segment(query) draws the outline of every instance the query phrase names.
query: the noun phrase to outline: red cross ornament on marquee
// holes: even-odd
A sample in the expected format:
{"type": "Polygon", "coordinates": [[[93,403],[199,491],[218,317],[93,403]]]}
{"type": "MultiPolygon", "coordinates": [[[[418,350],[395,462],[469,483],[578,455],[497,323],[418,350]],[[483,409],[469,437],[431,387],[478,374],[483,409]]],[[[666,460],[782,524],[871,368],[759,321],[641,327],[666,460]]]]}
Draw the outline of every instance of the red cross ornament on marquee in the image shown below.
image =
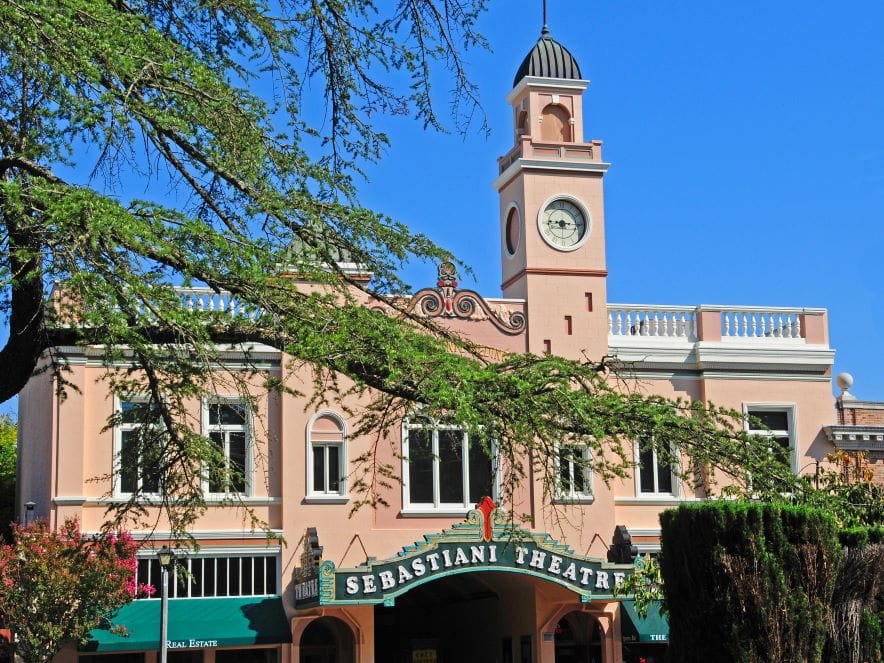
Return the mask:
{"type": "Polygon", "coordinates": [[[483,514],[483,541],[488,542],[492,541],[493,529],[491,515],[497,509],[497,505],[490,497],[486,496],[476,504],[476,509],[483,514]]]}

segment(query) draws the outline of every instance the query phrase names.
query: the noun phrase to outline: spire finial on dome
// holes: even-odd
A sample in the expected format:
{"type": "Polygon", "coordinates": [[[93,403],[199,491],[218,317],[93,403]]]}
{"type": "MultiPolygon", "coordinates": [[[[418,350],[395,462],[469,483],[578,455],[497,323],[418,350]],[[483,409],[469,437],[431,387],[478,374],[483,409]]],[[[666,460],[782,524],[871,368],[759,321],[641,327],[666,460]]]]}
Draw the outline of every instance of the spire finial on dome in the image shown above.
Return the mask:
{"type": "Polygon", "coordinates": [[[542,4],[543,8],[543,24],[541,32],[542,36],[548,36],[550,33],[548,26],[547,15],[547,0],[543,0],[542,4]]]}

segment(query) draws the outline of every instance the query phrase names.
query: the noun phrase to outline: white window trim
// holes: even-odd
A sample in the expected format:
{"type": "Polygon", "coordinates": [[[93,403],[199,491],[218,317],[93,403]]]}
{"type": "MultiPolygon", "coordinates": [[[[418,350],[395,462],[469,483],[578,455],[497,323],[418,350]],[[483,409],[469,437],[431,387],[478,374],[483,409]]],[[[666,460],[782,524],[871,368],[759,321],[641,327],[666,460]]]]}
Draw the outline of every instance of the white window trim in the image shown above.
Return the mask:
{"type": "MultiPolygon", "coordinates": [[[[148,403],[151,397],[145,395],[135,395],[128,397],[122,397],[115,392],[113,402],[114,416],[120,416],[120,421],[113,426],[113,474],[112,479],[113,487],[112,494],[114,498],[128,499],[134,493],[122,491],[122,484],[121,466],[122,438],[124,430],[131,430],[143,424],[123,424],[121,419],[122,415],[122,406],[124,402],[141,403],[148,403]]],[[[144,502],[151,502],[162,499],[162,492],[142,492],[140,495],[144,502]]],[[[141,478],[139,473],[138,481],[140,486],[141,478]]]]}
{"type": "MultiPolygon", "coordinates": [[[[455,430],[463,433],[463,444],[468,450],[469,440],[469,433],[460,426],[448,424],[440,424],[435,421],[425,419],[428,423],[412,423],[409,419],[402,422],[402,493],[403,515],[420,516],[424,515],[443,516],[461,516],[476,507],[469,499],[469,489],[464,489],[464,503],[442,503],[440,497],[438,450],[438,430],[455,430]],[[409,440],[408,431],[422,429],[429,429],[433,432],[432,441],[434,452],[433,475],[433,504],[423,502],[412,504],[410,499],[409,440]]],[[[492,439],[491,443],[492,467],[492,500],[499,501],[501,474],[497,445],[492,439]]],[[[469,485],[469,453],[463,455],[465,462],[461,463],[464,488],[469,485]]]]}
{"type": "MultiPolygon", "coordinates": [[[[305,501],[309,503],[345,503],[349,501],[348,482],[349,466],[348,447],[349,433],[346,421],[339,413],[332,410],[323,410],[316,413],[308,420],[306,428],[306,496],[305,501]],[[341,466],[344,471],[339,483],[339,490],[335,492],[320,492],[316,491],[313,484],[314,470],[313,454],[314,442],[312,438],[312,432],[314,424],[318,419],[325,416],[331,417],[339,423],[342,434],[342,441],[327,442],[321,441],[317,442],[317,446],[327,447],[336,446],[340,447],[339,460],[341,466]]],[[[328,464],[326,459],[326,473],[328,473],[328,464]]],[[[328,478],[326,475],[326,485],[329,485],[328,478]]]]}
{"type": "Polygon", "coordinates": [[[797,433],[796,429],[797,415],[797,403],[743,402],[744,426],[745,431],[759,437],[789,437],[789,445],[790,467],[794,473],[798,475],[797,433]],[[749,417],[750,411],[783,412],[787,413],[788,431],[763,431],[750,428],[749,417]]]}
{"type": "MultiPolygon", "coordinates": [[[[564,493],[560,482],[560,450],[562,446],[568,446],[579,447],[584,460],[590,460],[590,450],[589,445],[563,442],[556,446],[556,452],[554,469],[555,473],[555,501],[559,503],[570,504],[591,504],[594,500],[593,472],[587,467],[584,468],[584,484],[586,491],[580,493],[576,492],[564,493]]],[[[574,467],[573,462],[570,463],[570,473],[573,486],[573,477],[574,467]]]]}
{"type": "Polygon", "coordinates": [[[680,460],[679,454],[674,451],[673,455],[675,459],[676,466],[675,471],[672,471],[672,492],[662,492],[658,490],[658,478],[656,469],[658,464],[656,447],[653,451],[654,475],[655,490],[652,492],[643,492],[641,485],[640,446],[638,439],[634,443],[634,456],[636,463],[634,470],[634,477],[636,500],[658,501],[662,498],[669,498],[673,500],[677,500],[681,498],[681,482],[677,474],[677,470],[679,466],[680,460]]]}
{"type": "MultiPolygon", "coordinates": [[[[254,453],[254,431],[252,410],[241,396],[231,396],[218,395],[204,398],[203,397],[201,409],[201,423],[202,435],[208,439],[210,432],[216,432],[220,427],[214,427],[210,424],[209,411],[211,405],[222,404],[236,404],[243,405],[245,413],[245,477],[245,492],[241,493],[235,491],[213,492],[209,490],[208,469],[204,466],[202,476],[202,488],[204,496],[211,501],[226,500],[238,497],[253,497],[254,453]]],[[[227,427],[221,426],[220,431],[225,431],[227,427]]]]}

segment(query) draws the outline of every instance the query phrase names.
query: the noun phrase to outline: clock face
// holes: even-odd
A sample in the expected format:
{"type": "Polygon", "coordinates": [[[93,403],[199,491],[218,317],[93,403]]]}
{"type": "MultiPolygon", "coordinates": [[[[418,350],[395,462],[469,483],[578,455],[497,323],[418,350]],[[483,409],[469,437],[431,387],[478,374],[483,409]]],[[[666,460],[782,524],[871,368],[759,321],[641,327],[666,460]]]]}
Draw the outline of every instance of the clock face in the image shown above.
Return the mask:
{"type": "Polygon", "coordinates": [[[561,250],[572,250],[581,245],[587,234],[587,220],[582,210],[574,203],[566,199],[555,199],[544,207],[539,218],[539,227],[544,240],[552,247],[561,250]]]}

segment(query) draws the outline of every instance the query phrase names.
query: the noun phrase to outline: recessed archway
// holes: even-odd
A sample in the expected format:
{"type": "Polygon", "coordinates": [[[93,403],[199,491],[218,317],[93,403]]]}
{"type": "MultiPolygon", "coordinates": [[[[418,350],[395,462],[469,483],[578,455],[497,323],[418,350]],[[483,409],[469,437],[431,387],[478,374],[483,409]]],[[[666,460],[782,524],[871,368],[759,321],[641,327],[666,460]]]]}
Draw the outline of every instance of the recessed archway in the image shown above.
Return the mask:
{"type": "Polygon", "coordinates": [[[563,106],[556,104],[550,104],[545,107],[542,112],[541,140],[553,142],[572,142],[572,127],[570,121],[570,114],[563,106]]]}
{"type": "Polygon", "coordinates": [[[310,622],[302,633],[299,644],[299,663],[355,663],[355,643],[352,631],[343,621],[333,617],[321,617],[310,622]]]}
{"type": "Polygon", "coordinates": [[[590,614],[580,611],[573,611],[561,617],[555,627],[555,663],[603,663],[602,646],[603,633],[600,624],[590,614]]]}

